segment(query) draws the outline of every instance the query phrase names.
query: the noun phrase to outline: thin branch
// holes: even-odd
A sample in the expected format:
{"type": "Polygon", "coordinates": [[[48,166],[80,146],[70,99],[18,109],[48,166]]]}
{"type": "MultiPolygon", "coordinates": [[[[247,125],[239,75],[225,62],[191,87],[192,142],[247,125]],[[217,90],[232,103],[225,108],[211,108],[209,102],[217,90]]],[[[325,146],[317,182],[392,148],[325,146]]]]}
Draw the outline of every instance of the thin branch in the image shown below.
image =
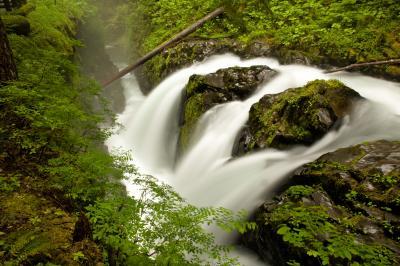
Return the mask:
{"type": "Polygon", "coordinates": [[[344,67],[338,68],[331,70],[324,71],[324,73],[328,74],[351,69],[366,66],[376,65],[389,64],[400,64],[400,59],[389,59],[391,60],[378,61],[361,63],[357,63],[349,65],[344,67]]]}

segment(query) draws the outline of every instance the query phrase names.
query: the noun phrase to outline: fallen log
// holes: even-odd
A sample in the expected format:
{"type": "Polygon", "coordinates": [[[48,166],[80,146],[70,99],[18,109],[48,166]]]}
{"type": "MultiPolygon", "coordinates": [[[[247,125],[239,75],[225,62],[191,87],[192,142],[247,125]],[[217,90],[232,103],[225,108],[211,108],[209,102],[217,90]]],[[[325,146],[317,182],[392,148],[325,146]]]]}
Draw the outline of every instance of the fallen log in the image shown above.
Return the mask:
{"type": "Polygon", "coordinates": [[[222,14],[226,10],[222,7],[215,10],[182,31],[166,42],[158,46],[150,52],[138,60],[138,61],[122,70],[109,80],[101,84],[105,87],[129,73],[131,72],[161,52],[166,48],[172,44],[177,42],[181,40],[185,37],[192,33],[202,26],[208,21],[222,14]]]}
{"type": "Polygon", "coordinates": [[[400,59],[391,59],[387,60],[379,61],[360,63],[357,63],[349,65],[344,67],[338,68],[331,70],[327,70],[323,72],[327,74],[328,74],[351,69],[366,66],[378,65],[387,64],[400,64],[400,59]]]}

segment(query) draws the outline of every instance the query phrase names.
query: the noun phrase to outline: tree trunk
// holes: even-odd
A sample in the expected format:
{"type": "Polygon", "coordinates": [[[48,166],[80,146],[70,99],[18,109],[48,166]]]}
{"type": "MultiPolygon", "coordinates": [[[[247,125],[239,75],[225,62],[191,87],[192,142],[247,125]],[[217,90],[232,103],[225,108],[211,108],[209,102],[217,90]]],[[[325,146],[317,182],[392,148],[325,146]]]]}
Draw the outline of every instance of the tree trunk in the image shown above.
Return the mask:
{"type": "Polygon", "coordinates": [[[172,44],[177,42],[181,40],[185,37],[194,32],[208,21],[218,16],[224,12],[224,8],[220,7],[215,10],[207,15],[176,35],[168,41],[160,45],[150,52],[138,60],[138,61],[122,70],[109,80],[103,83],[104,88],[105,87],[115,81],[129,73],[152,58],[159,53],[172,44]]]}
{"type": "Polygon", "coordinates": [[[9,81],[15,80],[18,78],[17,71],[12,52],[6,33],[5,27],[0,17],[0,84],[3,84],[9,81]]]}

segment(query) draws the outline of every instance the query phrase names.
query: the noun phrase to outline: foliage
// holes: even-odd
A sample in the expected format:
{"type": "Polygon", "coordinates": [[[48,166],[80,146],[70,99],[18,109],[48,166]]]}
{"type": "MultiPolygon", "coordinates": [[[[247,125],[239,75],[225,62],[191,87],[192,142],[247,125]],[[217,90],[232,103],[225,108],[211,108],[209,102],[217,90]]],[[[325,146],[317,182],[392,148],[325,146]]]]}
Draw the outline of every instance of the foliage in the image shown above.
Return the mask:
{"type": "Polygon", "coordinates": [[[303,197],[307,197],[311,195],[315,190],[315,189],[309,186],[295,185],[297,186],[292,186],[286,190],[285,194],[290,198],[293,199],[297,200],[302,198],[303,197]]]}
{"type": "MultiPolygon", "coordinates": [[[[244,43],[250,43],[255,40],[266,42],[276,48],[281,52],[296,50],[305,53],[314,63],[323,63],[327,61],[335,63],[344,63],[361,62],[400,57],[400,33],[399,19],[400,7],[397,0],[367,1],[345,0],[341,1],[299,0],[292,1],[271,0],[267,1],[253,0],[244,1],[210,0],[203,1],[195,0],[191,1],[171,0],[150,1],[144,0],[131,0],[129,5],[132,15],[130,21],[132,39],[130,43],[137,43],[131,51],[137,51],[141,54],[152,49],[195,21],[219,6],[225,5],[227,12],[223,15],[207,23],[193,35],[194,37],[209,38],[231,37],[244,43]]],[[[387,67],[386,71],[395,73],[399,71],[396,66],[387,67]]]]}
{"type": "Polygon", "coordinates": [[[356,234],[348,232],[342,226],[331,219],[327,213],[325,208],[321,206],[305,206],[301,204],[286,203],[274,210],[270,217],[269,222],[276,224],[280,224],[277,233],[282,236],[283,241],[288,242],[291,246],[304,249],[309,256],[318,258],[322,265],[331,265],[335,261],[341,261],[346,264],[351,262],[351,265],[387,265],[393,265],[395,262],[392,252],[382,246],[377,244],[367,245],[359,241],[356,234]]]}
{"type": "Polygon", "coordinates": [[[117,249],[119,261],[126,264],[135,262],[139,265],[159,265],[163,264],[180,265],[212,265],[216,262],[220,265],[235,265],[236,261],[228,256],[229,248],[215,244],[213,234],[204,232],[204,225],[208,226],[214,223],[227,230],[235,229],[242,232],[247,229],[254,228],[254,224],[243,222],[243,215],[234,215],[231,211],[221,208],[198,208],[184,202],[169,186],[157,183],[153,178],[146,176],[138,176],[130,181],[135,185],[139,195],[134,198],[122,197],[99,201],[94,205],[88,207],[90,220],[94,227],[94,238],[117,249]]]}
{"type": "Polygon", "coordinates": [[[0,191],[4,193],[9,192],[11,192],[19,188],[20,186],[19,176],[18,175],[16,176],[0,176],[0,191]]]}
{"type": "MultiPolygon", "coordinates": [[[[215,244],[213,235],[205,232],[203,226],[214,223],[227,230],[236,230],[243,232],[255,224],[243,222],[244,214],[234,214],[225,209],[197,208],[184,202],[170,187],[156,182],[150,177],[136,177],[131,181],[141,188],[141,198],[129,198],[120,182],[126,174],[137,175],[135,168],[127,164],[131,159],[128,153],[111,155],[104,151],[103,144],[110,132],[98,127],[108,117],[112,116],[105,105],[105,100],[100,97],[100,86],[79,74],[79,69],[73,58],[75,49],[82,45],[74,38],[77,20],[84,20],[87,13],[91,11],[85,1],[49,0],[32,0],[27,3],[32,7],[25,15],[32,27],[30,36],[8,35],[17,64],[20,79],[0,88],[0,167],[8,172],[0,177],[0,185],[1,193],[0,204],[7,207],[7,217],[23,217],[19,219],[1,218],[2,226],[12,222],[14,232],[9,232],[0,244],[7,247],[2,254],[10,263],[27,264],[34,257],[44,263],[60,261],[50,259],[52,251],[69,245],[77,212],[87,212],[93,225],[95,239],[102,245],[109,263],[116,260],[127,265],[172,264],[185,265],[192,264],[203,265],[208,257],[224,265],[236,264],[236,260],[227,256],[228,248],[215,244]],[[53,213],[53,204],[65,206],[70,212],[58,210],[53,213]],[[40,199],[45,195],[55,201],[40,199]],[[26,229],[34,229],[25,234],[26,229]],[[54,225],[59,219],[64,220],[54,225]]],[[[83,248],[64,253],[70,260],[86,264],[90,258],[83,248]]]]}

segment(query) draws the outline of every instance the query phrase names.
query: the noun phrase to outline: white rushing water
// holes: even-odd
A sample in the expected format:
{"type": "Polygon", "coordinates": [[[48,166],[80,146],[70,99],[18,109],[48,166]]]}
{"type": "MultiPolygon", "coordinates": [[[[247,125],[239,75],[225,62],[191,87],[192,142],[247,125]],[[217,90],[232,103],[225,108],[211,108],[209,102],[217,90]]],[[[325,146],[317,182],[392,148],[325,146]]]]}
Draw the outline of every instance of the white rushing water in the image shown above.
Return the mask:
{"type": "MultiPolygon", "coordinates": [[[[199,206],[221,206],[235,210],[245,209],[252,211],[269,197],[278,184],[284,181],[291,172],[303,164],[314,160],[323,154],[344,147],[367,141],[382,139],[392,140],[400,138],[400,84],[361,75],[342,72],[328,75],[316,68],[298,65],[280,65],[275,59],[263,58],[242,61],[236,56],[228,54],[214,57],[185,69],[178,71],[167,78],[146,97],[141,94],[133,76],[127,76],[124,80],[127,97],[126,111],[119,116],[119,122],[125,126],[125,130],[110,138],[108,142],[109,147],[114,148],[122,147],[133,151],[134,163],[144,172],[155,176],[170,184],[184,197],[190,202],[199,206]],[[340,129],[329,133],[311,147],[296,147],[288,151],[278,151],[271,149],[231,160],[231,151],[237,134],[247,120],[250,107],[264,95],[281,92],[289,88],[302,86],[314,79],[338,79],[370,101],[358,104],[340,129]],[[178,125],[182,91],[191,75],[212,73],[222,68],[237,66],[251,66],[254,65],[266,65],[280,73],[273,80],[260,87],[249,99],[216,106],[207,112],[201,119],[192,140],[191,148],[176,163],[175,156],[179,130],[178,125]]],[[[255,261],[251,259],[243,265],[256,265],[255,261]]]]}

